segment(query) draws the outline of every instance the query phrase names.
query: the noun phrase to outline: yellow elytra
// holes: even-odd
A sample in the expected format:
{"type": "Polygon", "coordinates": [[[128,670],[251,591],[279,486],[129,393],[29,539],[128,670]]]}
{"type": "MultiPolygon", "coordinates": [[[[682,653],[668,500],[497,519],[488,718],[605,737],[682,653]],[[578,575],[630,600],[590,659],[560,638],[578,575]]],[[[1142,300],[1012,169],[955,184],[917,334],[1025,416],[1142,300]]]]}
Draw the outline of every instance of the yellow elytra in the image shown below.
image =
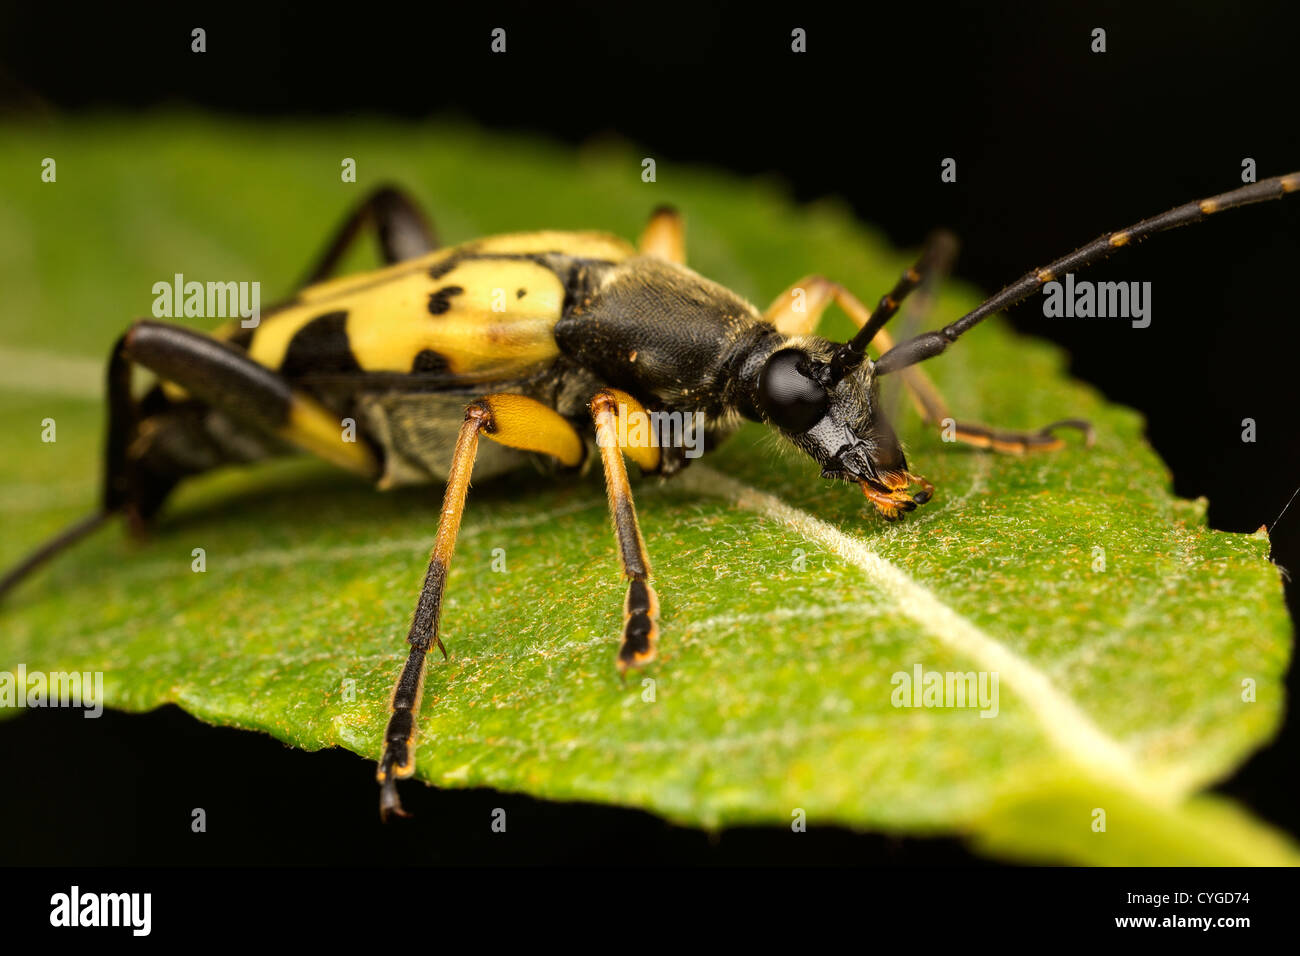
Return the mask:
{"type": "Polygon", "coordinates": [[[540,231],[503,235],[464,243],[377,270],[345,276],[305,288],[292,301],[263,318],[249,339],[236,324],[227,325],[215,334],[244,345],[252,359],[291,378],[298,368],[320,373],[339,371],[351,358],[360,372],[406,373],[438,370],[466,384],[507,380],[556,358],[560,354],[551,332],[564,308],[565,288],[559,277],[541,261],[549,254],[607,262],[620,262],[637,254],[635,247],[621,238],[601,232],[540,231]],[[326,316],[333,320],[315,335],[311,326],[326,316]]]}

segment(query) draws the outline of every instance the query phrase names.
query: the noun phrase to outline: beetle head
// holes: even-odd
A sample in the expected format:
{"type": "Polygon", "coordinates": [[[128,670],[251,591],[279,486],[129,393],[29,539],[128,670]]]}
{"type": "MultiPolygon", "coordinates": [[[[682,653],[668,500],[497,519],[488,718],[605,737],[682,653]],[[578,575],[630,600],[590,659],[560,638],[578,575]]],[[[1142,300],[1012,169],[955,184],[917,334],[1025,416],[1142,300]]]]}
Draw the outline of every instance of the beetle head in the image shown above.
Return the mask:
{"type": "Polygon", "coordinates": [[[872,361],[865,357],[853,370],[837,375],[832,367],[839,345],[813,335],[788,339],[765,359],[753,384],[754,404],[765,422],[776,428],[793,444],[820,464],[822,477],[857,483],[880,513],[891,520],[929,500],[934,486],[909,472],[904,452],[893,430],[880,409],[879,388],[872,361]],[[907,492],[913,483],[922,487],[914,496],[907,492]]]}

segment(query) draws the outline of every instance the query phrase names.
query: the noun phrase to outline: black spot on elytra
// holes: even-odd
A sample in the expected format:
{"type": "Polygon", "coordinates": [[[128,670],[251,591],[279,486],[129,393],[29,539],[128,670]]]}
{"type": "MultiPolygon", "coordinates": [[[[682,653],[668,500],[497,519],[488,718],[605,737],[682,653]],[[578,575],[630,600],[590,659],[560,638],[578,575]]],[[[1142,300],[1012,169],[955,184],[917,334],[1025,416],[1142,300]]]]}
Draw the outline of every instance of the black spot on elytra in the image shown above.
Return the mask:
{"type": "Polygon", "coordinates": [[[449,255],[428,270],[428,275],[435,280],[440,280],[456,268],[460,263],[460,258],[455,255],[449,255]]]}
{"type": "Polygon", "coordinates": [[[464,292],[463,288],[459,286],[447,286],[433,292],[430,296],[428,307],[430,314],[439,315],[447,313],[451,308],[451,298],[464,292]]]}
{"type": "Polygon", "coordinates": [[[517,290],[516,295],[518,299],[523,298],[526,294],[526,290],[522,288],[517,290]]]}
{"type": "Polygon", "coordinates": [[[417,354],[410,370],[414,373],[445,372],[449,369],[446,357],[431,349],[424,349],[417,354]]]}
{"type": "Polygon", "coordinates": [[[299,329],[291,339],[280,367],[281,373],[288,378],[312,374],[328,373],[361,372],[361,368],[351,350],[345,327],[347,316],[347,311],[335,311],[318,316],[299,329]]]}

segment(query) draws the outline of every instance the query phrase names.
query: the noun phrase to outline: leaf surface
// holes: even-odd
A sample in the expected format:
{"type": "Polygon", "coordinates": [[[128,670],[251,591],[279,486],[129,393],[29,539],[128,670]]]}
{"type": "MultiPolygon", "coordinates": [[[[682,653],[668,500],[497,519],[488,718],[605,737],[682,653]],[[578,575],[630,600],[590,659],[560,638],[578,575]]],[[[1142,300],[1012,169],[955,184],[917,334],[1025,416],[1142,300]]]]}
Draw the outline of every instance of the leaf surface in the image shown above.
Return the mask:
{"type": "MultiPolygon", "coordinates": [[[[660,662],[622,684],[613,665],[623,597],[599,470],[560,483],[527,473],[475,484],[448,588],[443,629],[451,660],[432,659],[421,717],[418,776],[440,787],[476,786],[641,807],[688,824],[789,823],[801,809],[809,822],[909,833],[966,833],[993,854],[1094,863],[1294,863],[1294,846],[1229,802],[1198,795],[1274,734],[1280,719],[1291,629],[1266,538],[1208,531],[1204,503],[1178,499],[1135,414],[1065,376],[1060,352],[991,321],[927,367],[961,417],[1012,428],[1083,416],[1097,425],[1097,446],[1017,459],[958,448],[923,430],[908,407],[899,426],[913,468],[939,486],[935,501],[894,526],[878,520],[852,486],[830,484],[756,425],[670,482],[640,481],[635,489],[662,605],[660,662]],[[922,672],[998,674],[998,707],[895,707],[899,679],[922,672]]],[[[283,295],[364,188],[395,180],[426,202],[445,241],[537,228],[599,228],[634,238],[652,207],[672,202],[686,213],[692,266],[763,305],[800,275],[821,271],[872,302],[910,260],[831,201],[796,207],[771,181],[744,181],[660,161],[657,184],[641,183],[638,154],[621,145],[576,152],[459,127],[214,125],[166,115],[148,123],[104,119],[62,129],[5,129],[0,278],[7,297],[0,339],[1,565],[95,506],[104,355],[130,318],[150,313],[153,283],[172,278],[262,281],[264,303],[283,295]],[[56,184],[32,174],[45,155],[59,157],[56,184]],[[338,182],[341,157],[357,158],[360,184],[338,182]],[[57,421],[57,442],[40,441],[44,418],[57,421]]],[[[391,689],[440,508],[440,487],[380,494],[313,461],[285,460],[204,477],[185,485],[149,542],[134,545],[116,528],[83,542],[17,591],[0,611],[0,670],[103,671],[108,706],[141,711],[172,701],[204,721],[264,731],[305,750],[337,745],[377,758],[391,689]],[[202,547],[207,572],[191,572],[192,549],[202,547]]],[[[949,283],[931,324],[950,320],[980,300],[975,290],[949,283]]],[[[820,331],[844,339],[852,329],[837,312],[820,331]]],[[[374,263],[368,248],[350,266],[374,263]]]]}

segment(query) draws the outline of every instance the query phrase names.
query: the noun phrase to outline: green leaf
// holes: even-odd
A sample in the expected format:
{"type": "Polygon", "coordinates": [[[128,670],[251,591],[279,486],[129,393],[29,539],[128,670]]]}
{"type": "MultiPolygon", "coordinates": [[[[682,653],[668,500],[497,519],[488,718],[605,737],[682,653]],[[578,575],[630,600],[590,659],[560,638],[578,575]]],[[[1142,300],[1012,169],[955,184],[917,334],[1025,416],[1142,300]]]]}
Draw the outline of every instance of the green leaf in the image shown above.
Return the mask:
{"type": "MultiPolygon", "coordinates": [[[[662,605],[661,661],[625,684],[613,668],[623,594],[598,470],[560,483],[528,474],[475,484],[449,584],[443,631],[452,659],[430,661],[418,754],[419,778],[441,787],[477,786],[642,807],[687,824],[789,823],[801,809],[811,826],[833,823],[898,833],[965,833],[994,854],[1095,863],[1295,863],[1295,845],[1226,801],[1201,795],[1277,730],[1291,630],[1265,537],[1209,532],[1203,503],[1173,498],[1168,473],[1143,439],[1140,417],[1065,377],[1059,351],[990,321],[929,368],[961,416],[1012,428],[1083,416],[1097,424],[1097,447],[1017,459],[952,447],[921,428],[907,408],[900,426],[913,468],[938,484],[936,499],[900,524],[883,524],[851,486],[830,484],[755,425],[671,482],[641,481],[635,489],[662,605]],[[997,717],[973,708],[893,707],[893,674],[925,671],[998,673],[997,717]],[[490,569],[495,548],[505,548],[506,573],[490,569]]],[[[744,181],[659,160],[657,184],[640,181],[640,153],[619,144],[579,152],[450,126],[211,124],[169,115],[147,123],[109,118],[68,127],[4,129],[0,262],[5,312],[0,360],[2,564],[94,507],[101,440],[103,355],[130,318],[150,312],[153,283],[172,277],[262,280],[265,302],[283,294],[362,190],[385,179],[405,184],[427,203],[446,241],[535,228],[599,228],[634,237],[652,207],[670,201],[687,213],[692,266],[763,305],[798,276],[821,271],[872,300],[910,260],[831,201],[796,207],[771,181],[744,181]],[[342,157],[357,158],[360,183],[339,182],[342,157]],[[39,181],[42,157],[57,158],[57,183],[39,181]],[[57,420],[57,442],[40,441],[42,419],[57,420]]],[[[380,494],[315,462],[290,459],[189,482],[147,544],[135,545],[115,528],[83,542],[18,591],[0,612],[1,669],[103,671],[108,705],[138,711],[173,701],[202,720],[267,732],[305,750],[339,745],[374,760],[440,504],[439,487],[380,494]],[[195,547],[206,549],[207,573],[190,571],[195,547]]],[[[977,291],[952,283],[937,300],[936,323],[978,302],[977,291]]],[[[851,328],[837,313],[822,331],[844,338],[851,328]]]]}

